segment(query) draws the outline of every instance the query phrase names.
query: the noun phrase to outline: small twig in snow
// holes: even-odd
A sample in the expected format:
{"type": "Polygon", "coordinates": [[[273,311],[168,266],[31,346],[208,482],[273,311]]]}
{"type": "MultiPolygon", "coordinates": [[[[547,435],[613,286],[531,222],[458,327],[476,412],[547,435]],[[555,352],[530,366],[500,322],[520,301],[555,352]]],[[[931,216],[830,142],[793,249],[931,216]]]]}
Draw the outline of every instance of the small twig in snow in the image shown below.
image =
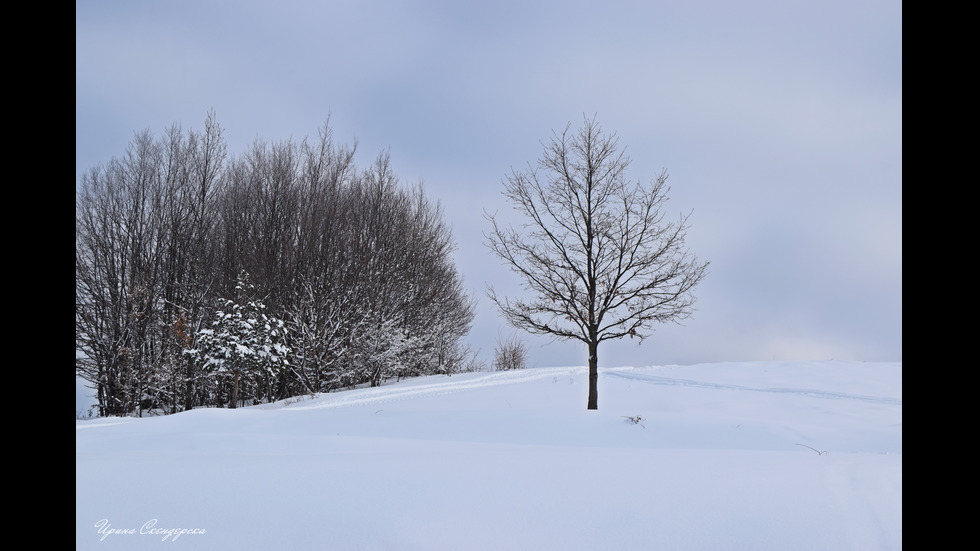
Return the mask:
{"type": "Polygon", "coordinates": [[[645,428],[645,426],[640,422],[644,419],[639,415],[635,415],[637,416],[622,416],[633,424],[638,424],[642,427],[645,428]]]}
{"type": "Polygon", "coordinates": [[[821,451],[814,448],[810,446],[804,444],[800,444],[798,443],[795,445],[799,445],[810,449],[818,453],[818,455],[822,455],[830,453],[827,451],[821,451]]]}

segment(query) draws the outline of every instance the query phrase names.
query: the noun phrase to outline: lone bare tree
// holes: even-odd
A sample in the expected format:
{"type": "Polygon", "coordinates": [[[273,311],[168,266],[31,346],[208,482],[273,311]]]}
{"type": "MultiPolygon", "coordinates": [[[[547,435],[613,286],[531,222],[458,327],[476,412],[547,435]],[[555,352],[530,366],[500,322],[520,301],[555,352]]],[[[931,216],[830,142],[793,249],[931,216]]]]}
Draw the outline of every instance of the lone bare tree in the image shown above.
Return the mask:
{"type": "Polygon", "coordinates": [[[486,215],[493,228],[486,236],[489,248],[523,279],[524,288],[534,296],[528,300],[502,298],[489,286],[488,295],[511,325],[534,334],[549,335],[561,340],[577,339],[587,344],[589,353],[589,392],[587,409],[597,409],[598,347],[602,341],[626,337],[645,339],[655,323],[675,322],[692,316],[695,299],[693,290],[706,275],[708,262],[701,262],[684,248],[689,213],[672,222],[665,221],[663,208],[668,198],[667,173],[663,170],[649,186],[628,182],[624,173],[631,160],[619,149],[617,135],[604,133],[594,119],[585,118],[583,127],[573,134],[569,125],[546,144],[536,169],[529,164],[527,171],[514,171],[506,178],[504,194],[518,212],[529,219],[519,230],[499,224],[496,215],[486,215]]]}

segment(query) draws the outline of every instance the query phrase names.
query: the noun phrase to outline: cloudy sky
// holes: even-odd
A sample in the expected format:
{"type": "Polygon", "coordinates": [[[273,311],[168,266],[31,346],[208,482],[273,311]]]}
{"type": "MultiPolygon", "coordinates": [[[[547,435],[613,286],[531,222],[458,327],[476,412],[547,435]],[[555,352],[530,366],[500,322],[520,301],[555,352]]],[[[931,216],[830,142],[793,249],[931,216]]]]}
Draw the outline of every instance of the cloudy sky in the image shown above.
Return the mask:
{"type": "MultiPolygon", "coordinates": [[[[650,0],[644,1],[256,0],[76,1],[76,185],[82,171],[122,154],[137,130],[160,133],[174,123],[200,131],[210,109],[224,128],[230,154],[241,154],[256,138],[275,140],[313,136],[328,117],[336,140],[357,146],[361,166],[388,149],[395,171],[407,186],[422,180],[429,197],[440,202],[459,246],[455,258],[479,309],[469,343],[488,362],[498,337],[513,334],[485,296],[488,283],[506,294],[520,294],[519,280],[487,252],[485,212],[511,212],[501,193],[504,176],[537,160],[552,132],[594,116],[605,131],[616,133],[631,160],[629,179],[647,183],[666,168],[671,188],[668,212],[691,213],[687,244],[700,259],[710,261],[709,274],[697,291],[697,313],[682,325],[662,325],[639,347],[635,341],[607,342],[599,350],[601,366],[680,364],[721,361],[846,359],[899,362],[902,358],[902,5],[895,0],[803,1],[650,0]]],[[[532,366],[584,365],[587,361],[583,345],[527,336],[532,366]]]]}

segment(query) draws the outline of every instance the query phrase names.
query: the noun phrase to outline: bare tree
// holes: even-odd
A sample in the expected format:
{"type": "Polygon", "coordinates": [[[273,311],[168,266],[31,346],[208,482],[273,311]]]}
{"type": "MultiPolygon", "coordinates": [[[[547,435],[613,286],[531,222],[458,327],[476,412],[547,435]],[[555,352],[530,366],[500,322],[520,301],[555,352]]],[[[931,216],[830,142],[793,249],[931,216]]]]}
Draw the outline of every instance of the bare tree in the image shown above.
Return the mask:
{"type": "Polygon", "coordinates": [[[499,335],[497,343],[494,351],[493,370],[498,371],[522,369],[526,368],[526,361],[529,348],[525,341],[515,335],[505,338],[499,335]]]}
{"type": "Polygon", "coordinates": [[[627,336],[645,339],[656,323],[675,322],[692,316],[695,299],[692,291],[706,275],[707,262],[702,263],[684,248],[689,213],[672,222],[665,221],[663,208],[668,198],[667,173],[663,170],[648,187],[627,181],[625,172],[631,160],[619,148],[616,134],[604,134],[594,119],[585,118],[583,127],[573,134],[570,124],[547,144],[536,169],[529,165],[527,171],[514,171],[506,178],[504,194],[517,211],[530,220],[519,229],[501,226],[495,215],[487,215],[493,230],[487,235],[488,247],[522,278],[525,289],[533,295],[530,300],[501,298],[491,286],[487,292],[509,324],[534,334],[549,335],[561,340],[576,339],[586,343],[589,353],[589,382],[588,409],[597,409],[598,347],[601,342],[627,336]]]}
{"type": "Polygon", "coordinates": [[[201,312],[211,282],[212,262],[211,231],[214,201],[225,152],[221,129],[210,112],[203,133],[185,132],[175,124],[158,140],[148,130],[137,133],[123,157],[114,159],[83,174],[76,196],[76,344],[80,369],[75,370],[97,390],[101,415],[141,413],[144,405],[156,409],[166,404],[173,413],[181,400],[187,409],[193,405],[193,368],[180,353],[189,327],[201,323],[201,312]]]}
{"type": "Polygon", "coordinates": [[[417,187],[401,186],[384,151],[370,168],[359,169],[354,161],[355,148],[335,144],[328,123],[321,128],[318,141],[257,141],[241,155],[230,157],[213,113],[208,114],[203,134],[174,125],[159,139],[147,131],[137,133],[125,154],[83,174],[76,195],[76,371],[98,394],[100,415],[141,414],[145,409],[168,412],[224,403],[224,395],[236,393],[230,377],[215,376],[203,356],[187,353],[201,347],[201,330],[211,327],[227,304],[222,297],[236,297],[236,278],[243,270],[251,274],[255,298],[290,329],[283,338],[294,360],[255,376],[239,372],[236,404],[272,400],[364,383],[380,384],[387,378],[454,372],[467,367],[468,351],[460,342],[470,329],[475,309],[451,258],[455,245],[441,208],[417,187]]]}

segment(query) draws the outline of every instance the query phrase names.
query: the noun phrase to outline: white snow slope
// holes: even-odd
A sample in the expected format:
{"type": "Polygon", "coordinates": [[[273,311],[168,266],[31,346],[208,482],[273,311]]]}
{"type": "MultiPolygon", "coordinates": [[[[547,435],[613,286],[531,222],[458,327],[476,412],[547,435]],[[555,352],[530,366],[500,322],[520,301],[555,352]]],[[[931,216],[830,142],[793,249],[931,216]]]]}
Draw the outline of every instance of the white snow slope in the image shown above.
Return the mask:
{"type": "Polygon", "coordinates": [[[165,549],[224,551],[271,550],[889,550],[902,548],[902,363],[824,362],[740,362],[599,370],[599,411],[586,411],[587,371],[584,367],[536,368],[522,371],[425,377],[384,386],[239,409],[200,409],[165,417],[76,420],[76,550],[165,549]]]}

